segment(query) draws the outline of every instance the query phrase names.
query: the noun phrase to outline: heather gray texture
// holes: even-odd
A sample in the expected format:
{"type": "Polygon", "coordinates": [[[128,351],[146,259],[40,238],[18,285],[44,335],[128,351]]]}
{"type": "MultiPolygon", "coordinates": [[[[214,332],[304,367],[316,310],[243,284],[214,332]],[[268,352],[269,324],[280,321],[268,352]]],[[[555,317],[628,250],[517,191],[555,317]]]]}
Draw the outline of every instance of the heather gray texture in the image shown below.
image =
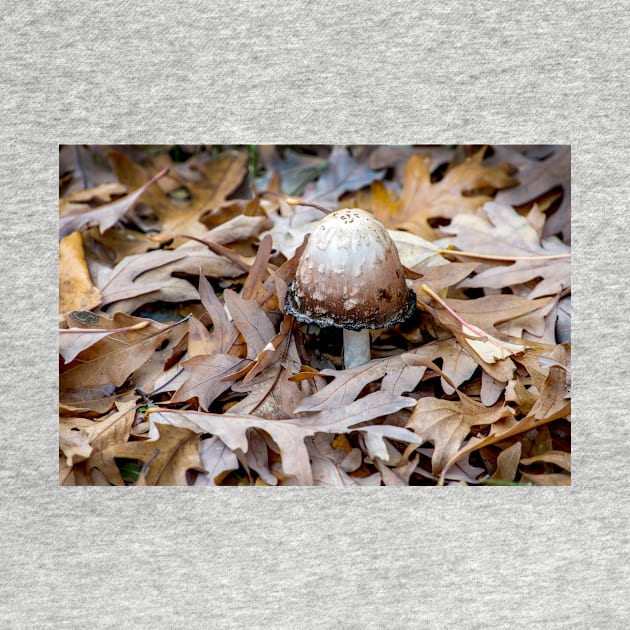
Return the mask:
{"type": "Polygon", "coordinates": [[[0,626],[4,628],[514,628],[626,628],[630,619],[628,592],[628,315],[628,97],[630,12],[627,2],[295,2],[42,2],[4,4],[0,41],[2,229],[1,421],[0,626]],[[139,143],[194,142],[378,142],[571,143],[573,148],[574,347],[574,486],[563,489],[370,489],[343,491],[300,489],[70,489],[57,487],[56,358],[57,258],[57,145],[61,142],[139,143]]]}

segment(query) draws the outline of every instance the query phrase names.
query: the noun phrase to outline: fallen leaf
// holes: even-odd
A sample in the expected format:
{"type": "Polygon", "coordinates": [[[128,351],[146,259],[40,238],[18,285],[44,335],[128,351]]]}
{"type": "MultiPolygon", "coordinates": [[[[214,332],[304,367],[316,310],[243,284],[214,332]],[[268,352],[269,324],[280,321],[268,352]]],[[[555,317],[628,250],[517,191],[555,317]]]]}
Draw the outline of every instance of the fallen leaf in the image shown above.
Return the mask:
{"type": "Polygon", "coordinates": [[[115,264],[120,262],[126,257],[144,253],[158,248],[159,244],[149,238],[149,236],[133,229],[126,228],[122,224],[117,223],[105,232],[101,234],[97,228],[92,228],[81,231],[86,249],[93,251],[101,248],[112,255],[111,262],[115,264]]]}
{"type": "Polygon", "coordinates": [[[451,264],[426,267],[419,269],[415,269],[422,272],[422,283],[427,283],[438,293],[443,289],[456,285],[467,277],[479,267],[480,263],[449,263],[451,264]]]}
{"type": "Polygon", "coordinates": [[[94,285],[87,266],[81,233],[76,232],[61,239],[59,246],[59,312],[63,314],[75,310],[89,310],[98,306],[102,300],[101,292],[94,285]]]}
{"type": "Polygon", "coordinates": [[[224,300],[235,325],[243,336],[247,345],[248,352],[247,357],[251,360],[255,359],[275,336],[275,328],[271,321],[255,300],[244,300],[233,291],[228,289],[224,293],[224,300]]]}
{"type": "Polygon", "coordinates": [[[410,477],[415,471],[419,459],[419,455],[410,461],[395,467],[391,468],[387,466],[380,460],[376,460],[376,465],[383,478],[383,481],[386,486],[401,487],[408,487],[410,477]]]}
{"type": "Polygon", "coordinates": [[[60,418],[59,433],[59,447],[66,459],[66,465],[71,468],[79,462],[87,460],[92,453],[93,449],[90,443],[89,436],[82,425],[87,424],[91,424],[90,421],[80,418],[65,418],[60,418]]]}
{"type": "Polygon", "coordinates": [[[493,481],[501,481],[510,482],[514,481],[518,469],[519,461],[521,456],[522,446],[520,442],[516,442],[516,443],[504,450],[498,455],[497,464],[497,469],[490,478],[493,481]]]}
{"type": "Polygon", "coordinates": [[[318,176],[327,165],[327,160],[322,157],[299,153],[287,147],[281,157],[275,145],[262,145],[258,147],[261,161],[266,170],[265,175],[256,179],[256,185],[259,191],[267,188],[275,174],[280,175],[281,189],[284,193],[294,196],[301,193],[305,185],[311,181],[314,176],[318,176]]]}
{"type": "Polygon", "coordinates": [[[537,474],[523,473],[521,475],[521,481],[524,483],[530,483],[534,485],[547,486],[567,486],[571,485],[571,478],[569,474],[565,473],[537,474]]]}
{"type": "MultiPolygon", "coordinates": [[[[489,374],[498,381],[506,383],[512,379],[515,367],[510,358],[514,353],[520,353],[526,349],[527,344],[518,344],[499,338],[503,333],[495,327],[500,323],[539,309],[553,301],[553,298],[543,298],[532,300],[512,295],[495,295],[469,300],[442,299],[431,296],[431,300],[439,302],[437,309],[425,302],[425,292],[422,288],[424,283],[420,280],[411,283],[416,292],[418,308],[431,314],[432,318],[445,328],[453,333],[462,348],[489,374]]],[[[436,293],[429,288],[429,295],[436,293]]]]}
{"type": "MultiPolygon", "coordinates": [[[[192,285],[182,278],[173,277],[173,273],[196,275],[200,274],[211,277],[236,277],[243,274],[243,269],[224,257],[214,253],[201,243],[194,241],[188,241],[173,250],[160,250],[126,258],[108,273],[98,279],[98,284],[103,296],[103,304],[108,305],[110,310],[125,311],[132,311],[150,301],[167,301],[175,302],[198,299],[198,293],[192,285]]],[[[238,233],[253,236],[261,230],[266,220],[262,217],[238,217],[227,224],[204,233],[204,239],[220,244],[232,241],[238,233]]]]}
{"type": "Polygon", "coordinates": [[[527,465],[539,462],[554,464],[568,471],[571,471],[571,454],[563,451],[550,450],[543,453],[519,460],[521,464],[527,465]]]}
{"type": "Polygon", "coordinates": [[[59,149],[59,163],[60,191],[66,196],[78,191],[95,188],[103,184],[111,184],[113,178],[111,171],[108,167],[105,159],[103,159],[98,147],[76,144],[70,145],[61,145],[59,149]]]}
{"type": "MultiPolygon", "coordinates": [[[[162,225],[162,234],[189,234],[202,237],[208,230],[199,220],[200,216],[210,210],[218,208],[239,185],[246,173],[247,153],[237,151],[227,151],[213,159],[193,156],[187,165],[191,178],[196,176],[198,180],[187,179],[183,181],[190,194],[190,199],[184,203],[175,203],[159,188],[149,188],[141,198],[156,214],[162,225]]],[[[109,155],[120,182],[133,188],[144,183],[148,177],[144,170],[119,151],[112,151],[109,155]]]]}
{"type": "MultiPolygon", "coordinates": [[[[117,387],[123,384],[129,375],[145,363],[160,344],[167,340],[171,343],[175,343],[186,330],[182,324],[185,320],[167,326],[151,320],[148,325],[140,329],[134,327],[136,323],[148,321],[117,312],[109,326],[126,330],[111,334],[84,350],[70,363],[60,368],[60,392],[62,401],[65,389],[78,389],[98,385],[113,385],[117,387]]],[[[90,327],[90,323],[83,323],[86,328],[90,327]]],[[[104,318],[100,318],[98,323],[102,323],[104,318]]]]}
{"type": "Polygon", "coordinates": [[[231,381],[225,378],[234,374],[247,363],[240,357],[227,354],[218,354],[206,356],[195,356],[183,362],[184,372],[184,381],[171,398],[171,402],[182,402],[197,398],[201,408],[207,410],[213,401],[231,386],[231,381]]]}
{"type": "Polygon", "coordinates": [[[107,182],[93,188],[77,190],[71,192],[59,200],[59,213],[60,217],[90,211],[94,205],[101,205],[113,201],[113,197],[120,197],[125,195],[128,191],[127,187],[115,182],[107,182]]]}
{"type": "Polygon", "coordinates": [[[432,172],[443,164],[448,164],[453,156],[453,149],[445,146],[426,145],[422,146],[380,145],[378,146],[368,145],[369,154],[368,161],[368,165],[373,169],[394,168],[397,170],[403,170],[410,157],[415,154],[426,156],[430,158],[429,170],[432,172]]]}
{"type": "Polygon", "coordinates": [[[519,169],[515,176],[520,185],[506,191],[500,191],[495,199],[499,203],[514,206],[520,206],[540,196],[555,187],[561,187],[563,191],[563,197],[559,208],[546,222],[543,233],[544,236],[550,236],[561,232],[566,243],[571,244],[571,147],[567,145],[558,145],[550,156],[543,160],[531,159],[508,147],[497,146],[495,150],[501,159],[505,159],[519,169]]]}
{"type": "MultiPolygon", "coordinates": [[[[366,385],[384,377],[381,391],[388,391],[396,396],[408,391],[412,391],[421,379],[430,363],[430,359],[424,357],[417,352],[413,358],[418,364],[410,364],[404,355],[383,359],[374,360],[357,367],[341,370],[323,369],[320,374],[334,377],[332,381],[316,393],[304,400],[296,410],[298,413],[307,411],[311,412],[340,407],[349,404],[356,398],[366,385]]],[[[438,371],[437,365],[433,367],[438,371]]]]}
{"type": "Polygon", "coordinates": [[[233,322],[228,319],[224,306],[217,297],[204,275],[200,275],[199,280],[199,293],[201,302],[212,321],[213,325],[213,329],[211,336],[209,351],[207,354],[226,353],[232,348],[238,336],[238,332],[233,322]]]}
{"type": "Polygon", "coordinates": [[[434,241],[434,233],[428,222],[429,219],[442,218],[452,218],[462,213],[473,213],[492,197],[480,192],[488,187],[499,189],[513,185],[515,181],[510,176],[511,168],[504,164],[493,167],[486,167],[482,165],[484,150],[481,150],[446,172],[444,178],[435,183],[431,183],[430,157],[414,155],[407,162],[401,198],[397,202],[380,182],[372,186],[372,195],[377,197],[372,209],[376,218],[387,227],[405,229],[431,241],[434,241]]]}
{"type": "MultiPolygon", "coordinates": [[[[280,449],[284,474],[295,478],[300,485],[313,485],[313,478],[307,449],[304,443],[304,438],[320,432],[331,433],[343,433],[353,426],[416,404],[414,400],[381,392],[377,392],[343,408],[309,415],[305,417],[286,420],[265,420],[255,416],[223,414],[213,414],[198,412],[181,412],[166,410],[151,413],[150,419],[151,423],[167,423],[218,436],[230,449],[238,449],[243,453],[248,450],[247,429],[257,428],[268,434],[280,449]]],[[[360,427],[355,430],[364,431],[366,427],[360,427]]]]}
{"type": "Polygon", "coordinates": [[[439,474],[458,451],[471,430],[473,426],[491,424],[502,418],[513,414],[512,410],[503,404],[488,408],[476,402],[464,394],[459,393],[459,401],[451,401],[438,399],[430,397],[421,398],[417,403],[408,422],[407,427],[412,429],[422,440],[432,442],[434,446],[432,461],[432,469],[434,474],[439,474]]]}
{"type": "Polygon", "coordinates": [[[115,462],[114,457],[106,453],[107,449],[127,442],[135,416],[135,401],[131,401],[117,404],[118,409],[105,419],[94,424],[89,431],[90,444],[95,448],[87,463],[88,471],[98,470],[112,485],[124,485],[119,469],[115,462]]]}
{"type": "Polygon", "coordinates": [[[198,452],[199,435],[191,430],[170,425],[153,423],[152,427],[157,435],[150,440],[131,442],[111,446],[104,451],[104,455],[113,458],[121,458],[136,459],[144,462],[151,461],[146,478],[146,485],[187,485],[186,474],[189,469],[203,471],[203,467],[198,452]]]}
{"type": "Polygon", "coordinates": [[[63,357],[66,364],[70,363],[76,356],[102,339],[114,333],[124,333],[131,330],[140,330],[150,325],[151,321],[138,318],[134,324],[120,328],[115,327],[115,321],[111,318],[97,315],[89,311],[78,310],[67,313],[66,318],[69,328],[59,330],[59,353],[63,357]]]}
{"type": "Polygon", "coordinates": [[[230,472],[239,469],[239,463],[235,454],[217,437],[213,437],[201,441],[199,445],[200,462],[205,471],[198,475],[194,485],[197,486],[213,486],[220,485],[221,482],[230,472]]]}
{"type": "Polygon", "coordinates": [[[460,287],[497,289],[523,284],[538,278],[543,278],[526,296],[532,299],[548,295],[555,295],[570,286],[570,249],[555,237],[550,237],[541,241],[527,220],[516,213],[513,208],[492,202],[483,206],[483,216],[464,214],[456,216],[449,226],[441,230],[452,236],[434,242],[438,246],[445,248],[452,246],[466,252],[506,257],[499,263],[485,262],[474,277],[462,281],[460,287]]]}
{"type": "Polygon", "coordinates": [[[385,171],[374,171],[365,164],[358,161],[342,146],[335,146],[330,154],[327,167],[315,183],[307,185],[302,195],[303,199],[310,201],[316,201],[321,204],[325,205],[329,204],[332,208],[336,207],[339,198],[344,192],[356,190],[368,185],[373,181],[383,177],[385,171]]]}
{"type": "MultiPolygon", "coordinates": [[[[427,285],[421,284],[422,290],[429,295],[456,321],[455,325],[451,324],[447,318],[443,318],[442,321],[448,321],[447,325],[461,342],[473,350],[473,356],[481,358],[484,365],[493,364],[498,361],[523,352],[527,349],[525,345],[511,343],[494,337],[483,330],[466,322],[443,300],[431,289],[427,285]]],[[[498,378],[495,380],[508,380],[498,378]]]]}
{"type": "Polygon", "coordinates": [[[135,401],[127,401],[117,405],[118,409],[103,419],[93,420],[82,418],[72,418],[64,417],[60,418],[60,447],[66,457],[66,465],[70,468],[83,461],[86,476],[94,476],[94,470],[98,471],[106,482],[116,485],[124,485],[120,472],[113,458],[103,453],[110,446],[127,443],[135,414],[135,401]]]}
{"type": "Polygon", "coordinates": [[[543,384],[538,398],[527,416],[518,422],[511,422],[505,430],[495,432],[484,438],[471,438],[466,446],[451,456],[444,466],[441,475],[442,480],[446,470],[460,458],[479,448],[502,441],[541,426],[556,419],[568,417],[571,409],[571,404],[568,398],[566,371],[559,367],[549,367],[549,373],[543,384]]]}
{"type": "Polygon", "coordinates": [[[167,173],[167,169],[158,173],[132,193],[118,200],[87,211],[81,209],[79,213],[75,214],[67,214],[60,219],[59,237],[62,238],[86,226],[98,225],[101,233],[105,232],[124,216],[133,206],[145,191],[150,186],[167,173]]]}

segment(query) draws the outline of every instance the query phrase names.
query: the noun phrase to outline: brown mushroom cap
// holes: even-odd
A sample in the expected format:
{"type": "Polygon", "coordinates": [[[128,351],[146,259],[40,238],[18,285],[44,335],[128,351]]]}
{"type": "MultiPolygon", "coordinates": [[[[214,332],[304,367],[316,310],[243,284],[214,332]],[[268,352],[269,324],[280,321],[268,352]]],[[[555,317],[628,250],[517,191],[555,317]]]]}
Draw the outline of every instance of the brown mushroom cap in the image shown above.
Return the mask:
{"type": "Polygon", "coordinates": [[[365,328],[385,328],[406,320],[415,310],[416,298],[414,292],[407,287],[404,273],[396,247],[385,227],[368,212],[358,209],[342,209],[328,215],[313,232],[298,264],[295,281],[290,284],[286,300],[286,310],[300,321],[357,330],[365,328]]]}

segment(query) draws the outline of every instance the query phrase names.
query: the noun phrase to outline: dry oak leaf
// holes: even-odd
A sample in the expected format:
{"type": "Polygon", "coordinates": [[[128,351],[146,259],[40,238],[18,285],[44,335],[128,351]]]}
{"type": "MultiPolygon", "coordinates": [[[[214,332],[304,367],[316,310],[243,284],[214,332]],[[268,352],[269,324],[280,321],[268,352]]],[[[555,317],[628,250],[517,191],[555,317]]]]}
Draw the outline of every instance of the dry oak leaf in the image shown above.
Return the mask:
{"type": "Polygon", "coordinates": [[[444,303],[458,315],[459,320],[439,305],[435,307],[433,303],[429,304],[424,300],[430,301],[422,289],[422,280],[412,282],[412,287],[416,292],[418,308],[427,312],[443,327],[452,332],[466,352],[491,376],[498,381],[505,383],[513,378],[514,365],[509,356],[500,359],[501,355],[492,354],[495,348],[503,354],[523,351],[526,344],[512,344],[507,340],[500,339],[502,333],[495,327],[501,323],[540,309],[553,301],[553,298],[541,298],[533,300],[513,295],[494,295],[470,300],[444,299],[444,303]],[[463,331],[462,320],[474,329],[483,331],[483,335],[463,331]],[[487,359],[495,358],[491,363],[478,353],[476,348],[487,349],[491,353],[487,359]],[[520,347],[510,349],[511,344],[520,347]],[[508,344],[502,351],[502,344],[508,344]]]}
{"type": "Polygon", "coordinates": [[[549,451],[525,458],[521,459],[519,463],[526,465],[532,464],[538,462],[550,463],[558,466],[568,471],[571,471],[571,454],[563,451],[553,450],[549,450],[549,451]]]}
{"type": "Polygon", "coordinates": [[[139,318],[137,322],[129,326],[118,328],[112,318],[101,316],[86,310],[76,310],[66,314],[65,322],[69,327],[59,329],[59,354],[63,357],[65,365],[70,363],[76,356],[102,339],[114,333],[122,333],[132,330],[139,330],[148,326],[152,320],[147,320],[139,318]]]}
{"type": "Polygon", "coordinates": [[[240,464],[236,456],[217,436],[208,439],[202,440],[199,445],[199,451],[201,463],[205,471],[200,473],[194,483],[195,486],[216,486],[221,484],[221,482],[230,472],[238,469],[240,464]]]}
{"type": "MultiPolygon", "coordinates": [[[[313,478],[309,456],[304,439],[317,433],[344,433],[350,430],[367,431],[370,427],[350,428],[357,425],[414,405],[416,400],[381,392],[376,392],[344,407],[307,415],[301,418],[293,418],[285,420],[268,420],[245,414],[237,415],[165,410],[150,412],[150,423],[166,423],[190,429],[199,433],[209,433],[217,436],[231,449],[246,453],[249,447],[248,430],[256,428],[268,434],[278,447],[282,458],[282,469],[285,476],[294,478],[299,485],[313,485],[313,478]]],[[[410,434],[409,441],[414,441],[415,437],[410,434]]]]}
{"type": "Polygon", "coordinates": [[[513,482],[517,474],[519,462],[521,456],[522,446],[521,442],[517,442],[503,451],[498,456],[497,463],[497,467],[490,479],[496,481],[513,482]]]}
{"type": "Polygon", "coordinates": [[[369,168],[366,164],[355,159],[345,146],[335,146],[330,154],[327,167],[316,181],[306,186],[302,195],[303,199],[325,205],[336,206],[339,198],[345,192],[357,190],[384,176],[385,171],[375,171],[369,168]]]}
{"type": "Polygon", "coordinates": [[[453,156],[453,149],[443,146],[426,145],[422,146],[404,146],[398,145],[394,146],[384,145],[379,146],[369,145],[365,148],[369,153],[368,164],[372,169],[394,168],[397,174],[402,170],[412,155],[417,154],[430,157],[431,161],[429,167],[431,172],[435,171],[440,165],[449,163],[453,156]]]}
{"type": "Polygon", "coordinates": [[[262,206],[273,225],[268,231],[262,233],[261,238],[270,234],[275,249],[281,253],[288,259],[293,258],[297,250],[303,242],[306,235],[311,233],[317,226],[324,215],[320,210],[311,207],[303,206],[290,209],[290,214],[282,214],[278,208],[272,209],[271,205],[263,202],[262,206]]]}
{"type": "Polygon", "coordinates": [[[230,413],[251,414],[265,418],[289,418],[294,416],[297,408],[304,398],[313,391],[315,379],[296,383],[292,376],[300,371],[301,363],[294,339],[289,334],[291,327],[291,317],[285,316],[280,331],[248,367],[249,371],[241,383],[234,383],[231,389],[235,392],[247,392],[247,396],[230,408],[230,413]]]}
{"type": "Polygon", "coordinates": [[[567,486],[571,485],[571,478],[570,474],[566,473],[535,474],[523,472],[521,475],[521,483],[530,483],[534,485],[547,486],[567,486]]]}
{"type": "Polygon", "coordinates": [[[60,445],[61,449],[68,459],[67,463],[71,466],[82,460],[87,460],[85,466],[87,473],[91,475],[94,469],[98,470],[107,482],[114,485],[124,485],[119,469],[115,462],[113,457],[104,453],[109,447],[127,442],[135,416],[135,400],[116,404],[118,409],[101,420],[90,420],[83,418],[60,418],[60,445]],[[84,446],[84,450],[69,449],[68,439],[77,442],[84,446]]]}
{"type": "Polygon", "coordinates": [[[94,450],[87,462],[87,467],[89,471],[96,469],[106,478],[109,483],[116,485],[125,485],[119,470],[113,457],[104,453],[107,449],[114,445],[127,443],[135,415],[135,400],[123,403],[117,403],[117,410],[104,420],[95,423],[89,432],[89,438],[94,450]]]}
{"type": "Polygon", "coordinates": [[[107,162],[100,153],[98,146],[91,146],[75,144],[59,146],[59,164],[60,188],[64,195],[69,195],[76,191],[80,192],[86,189],[91,189],[103,184],[111,184],[112,174],[107,162]]]}
{"type": "Polygon", "coordinates": [[[438,367],[432,364],[433,355],[429,354],[430,350],[424,347],[412,352],[392,357],[373,360],[365,364],[353,368],[340,370],[324,369],[318,374],[333,377],[332,381],[314,394],[303,400],[295,412],[313,412],[336,408],[346,405],[355,400],[360,393],[367,384],[382,378],[381,389],[395,395],[413,391],[424,375],[426,368],[431,367],[436,373],[441,373],[438,367]]]}
{"type": "Polygon", "coordinates": [[[168,169],[164,169],[151,178],[133,192],[118,200],[87,211],[82,207],[77,214],[67,214],[60,219],[59,237],[61,238],[84,227],[98,225],[101,233],[105,232],[124,216],[135,204],[146,190],[154,183],[168,172],[168,169]]]}
{"type": "Polygon", "coordinates": [[[72,192],[60,200],[60,215],[65,216],[64,208],[74,204],[84,204],[95,203],[104,204],[112,201],[114,197],[120,197],[126,194],[128,191],[127,187],[115,182],[104,183],[93,188],[78,190],[72,192]]]}
{"type": "Polygon", "coordinates": [[[492,202],[485,204],[480,215],[460,215],[454,218],[451,224],[441,230],[452,236],[434,243],[443,247],[454,246],[462,251],[481,254],[503,256],[507,258],[522,257],[527,259],[517,260],[510,265],[485,262],[474,277],[462,281],[460,287],[499,289],[523,284],[538,278],[543,278],[526,296],[532,298],[556,294],[571,286],[570,248],[555,237],[550,237],[540,241],[533,227],[511,207],[492,202]]]}
{"type": "Polygon", "coordinates": [[[61,239],[59,246],[59,313],[65,313],[75,310],[89,310],[98,306],[102,300],[101,293],[93,284],[85,258],[82,234],[78,231],[61,239]]]}
{"type": "Polygon", "coordinates": [[[513,415],[513,410],[505,405],[497,405],[489,408],[475,401],[462,393],[458,393],[460,401],[450,401],[429,397],[421,398],[417,403],[406,427],[413,429],[422,441],[428,441],[433,443],[432,468],[434,474],[439,474],[447,463],[457,453],[473,426],[481,426],[491,424],[502,418],[513,415]]]}
{"type": "Polygon", "coordinates": [[[279,175],[281,185],[280,190],[289,195],[296,195],[300,193],[305,181],[309,181],[327,166],[327,160],[322,157],[299,153],[289,148],[285,149],[281,157],[276,146],[270,145],[260,145],[258,149],[260,160],[266,171],[265,175],[256,179],[256,186],[258,190],[266,190],[270,184],[274,175],[279,175]]]}
{"type": "MultiPolygon", "coordinates": [[[[117,313],[107,326],[124,330],[109,335],[84,350],[70,363],[60,368],[60,390],[62,399],[65,388],[78,389],[86,387],[111,384],[116,387],[121,386],[130,375],[150,359],[157,347],[167,340],[172,344],[176,343],[186,331],[185,320],[169,325],[165,325],[151,320],[135,317],[122,313],[117,313]],[[141,322],[147,322],[146,326],[139,328],[135,325],[141,322]]],[[[93,322],[84,322],[79,325],[86,328],[95,327],[93,322]]],[[[103,316],[97,319],[97,324],[101,324],[107,319],[103,316]]]]}
{"type": "Polygon", "coordinates": [[[450,263],[450,264],[425,267],[416,270],[422,274],[421,282],[427,283],[438,293],[443,289],[456,285],[467,277],[479,267],[480,263],[450,263]]]}
{"type": "MultiPolygon", "coordinates": [[[[203,154],[194,156],[183,165],[172,169],[172,175],[180,178],[192,197],[187,203],[175,203],[157,186],[146,191],[141,200],[153,210],[162,224],[162,234],[188,234],[202,238],[208,229],[198,220],[201,215],[222,205],[230,194],[236,190],[242,181],[247,171],[247,152],[227,151],[213,159],[203,154]],[[180,176],[177,171],[184,171],[184,176],[180,176]]],[[[133,162],[125,155],[117,151],[112,151],[109,155],[120,182],[130,187],[141,185],[148,179],[143,168],[133,162]]]]}
{"type": "Polygon", "coordinates": [[[224,306],[218,298],[206,277],[200,274],[199,283],[199,291],[201,302],[212,321],[213,327],[210,343],[211,351],[207,354],[218,353],[227,353],[235,343],[238,336],[238,331],[232,321],[228,319],[224,306]]]}
{"type": "Polygon", "coordinates": [[[464,448],[453,454],[444,466],[441,475],[442,480],[449,467],[462,457],[482,447],[496,443],[536,428],[557,419],[569,417],[571,410],[571,402],[569,398],[566,369],[558,366],[552,366],[540,389],[537,400],[526,417],[521,420],[507,422],[504,430],[493,432],[487,437],[483,438],[472,437],[464,448]]]}
{"type": "Polygon", "coordinates": [[[228,354],[219,354],[204,356],[195,356],[182,362],[184,370],[184,380],[172,397],[170,402],[182,402],[197,398],[199,405],[202,409],[207,410],[214,400],[231,386],[233,382],[228,378],[234,375],[242,368],[247,365],[247,361],[240,357],[228,354]]]}
{"type": "Polygon", "coordinates": [[[364,478],[358,477],[353,477],[344,470],[341,465],[329,459],[315,455],[311,455],[312,471],[315,486],[332,487],[365,486],[381,486],[381,475],[377,473],[364,478]]]}
{"type": "Polygon", "coordinates": [[[141,460],[146,463],[150,462],[145,477],[146,485],[188,485],[186,475],[187,471],[191,469],[204,472],[198,449],[200,436],[195,432],[185,428],[181,428],[167,424],[152,423],[153,434],[149,440],[130,442],[114,445],[104,450],[104,455],[113,458],[125,458],[141,460]]]}
{"type": "MultiPolygon", "coordinates": [[[[186,279],[174,277],[172,273],[178,273],[223,278],[232,278],[243,274],[243,269],[225,257],[212,252],[203,244],[196,241],[188,241],[175,249],[152,251],[135,256],[127,257],[111,270],[103,270],[100,274],[97,282],[103,296],[103,304],[110,305],[109,309],[129,312],[150,301],[170,301],[175,302],[198,299],[198,292],[186,279]]],[[[218,244],[222,244],[256,236],[262,228],[266,220],[264,217],[251,217],[239,216],[218,227],[204,233],[203,238],[218,244]]]]}
{"type": "MultiPolygon", "coordinates": [[[[201,302],[212,321],[213,329],[210,334],[203,324],[193,317],[189,323],[186,360],[197,356],[204,357],[228,354],[234,346],[240,333],[228,318],[224,306],[215,294],[214,289],[202,274],[199,279],[199,291],[201,302]]],[[[180,361],[161,376],[155,384],[156,391],[176,391],[183,385],[189,376],[180,361]]],[[[240,356],[239,352],[232,350],[234,356],[240,356]]],[[[209,394],[209,398],[214,399],[213,394],[209,394]]]]}
{"type": "Polygon", "coordinates": [[[80,462],[87,460],[93,451],[86,428],[90,428],[92,421],[82,418],[61,417],[59,423],[59,449],[66,459],[66,466],[71,467],[80,462]]]}
{"type": "Polygon", "coordinates": [[[253,368],[258,357],[276,335],[274,326],[255,300],[244,300],[233,291],[228,289],[224,293],[224,300],[236,327],[242,335],[247,345],[247,359],[229,354],[199,355],[182,362],[185,373],[185,380],[172,397],[172,402],[183,402],[196,396],[202,409],[207,410],[209,406],[217,397],[231,386],[231,377],[238,378],[240,370],[247,367],[253,368]]]}
{"type": "Polygon", "coordinates": [[[431,184],[430,157],[415,155],[410,158],[406,166],[402,194],[399,200],[380,182],[375,182],[372,186],[372,210],[376,218],[387,227],[404,229],[412,232],[430,241],[434,240],[434,232],[428,223],[428,219],[441,218],[452,218],[462,213],[473,213],[492,197],[479,191],[489,188],[498,189],[513,186],[516,182],[510,175],[512,169],[506,163],[493,167],[482,166],[484,148],[461,163],[448,170],[443,179],[431,184]]]}
{"type": "Polygon", "coordinates": [[[113,263],[118,263],[128,256],[132,256],[140,254],[159,248],[159,243],[151,240],[147,234],[139,232],[137,229],[130,229],[119,223],[101,234],[97,228],[91,228],[82,232],[86,249],[97,252],[100,246],[108,250],[108,255],[113,256],[113,263]]]}
{"type": "Polygon", "coordinates": [[[550,236],[561,232],[566,243],[570,243],[571,237],[571,149],[570,145],[558,145],[550,156],[543,160],[538,160],[527,157],[510,147],[502,146],[493,147],[495,153],[500,159],[507,160],[517,168],[518,172],[515,176],[520,185],[509,190],[499,192],[496,197],[496,202],[513,206],[520,206],[539,197],[554,188],[561,187],[563,191],[563,197],[559,207],[555,213],[548,218],[543,229],[543,236],[550,236]]]}

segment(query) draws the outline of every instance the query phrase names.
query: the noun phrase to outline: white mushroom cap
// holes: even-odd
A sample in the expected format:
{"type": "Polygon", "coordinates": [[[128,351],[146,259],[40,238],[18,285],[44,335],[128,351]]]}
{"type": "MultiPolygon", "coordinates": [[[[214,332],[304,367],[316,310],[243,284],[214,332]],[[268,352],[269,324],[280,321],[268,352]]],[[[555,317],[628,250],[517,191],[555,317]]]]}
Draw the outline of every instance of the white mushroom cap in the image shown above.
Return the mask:
{"type": "Polygon", "coordinates": [[[394,243],[384,226],[366,211],[358,209],[341,209],[325,217],[313,232],[299,262],[294,283],[290,285],[286,302],[286,311],[302,321],[357,330],[364,328],[384,328],[407,319],[415,310],[415,294],[406,285],[404,272],[394,243]]]}

